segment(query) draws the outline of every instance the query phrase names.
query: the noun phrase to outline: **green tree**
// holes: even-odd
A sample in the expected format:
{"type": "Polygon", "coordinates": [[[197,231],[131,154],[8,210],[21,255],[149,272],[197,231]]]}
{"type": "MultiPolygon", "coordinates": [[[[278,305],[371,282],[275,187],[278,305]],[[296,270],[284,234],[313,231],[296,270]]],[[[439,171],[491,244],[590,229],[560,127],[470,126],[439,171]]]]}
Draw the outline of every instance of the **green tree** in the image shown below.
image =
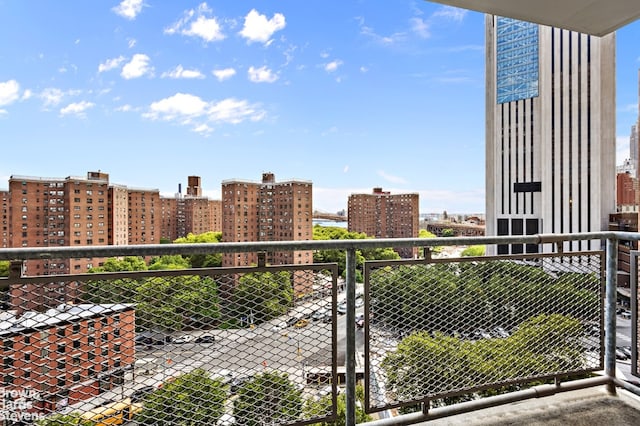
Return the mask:
{"type": "Polygon", "coordinates": [[[8,277],[9,275],[10,262],[8,261],[0,261],[0,276],[3,277],[8,277]]]}
{"type": "Polygon", "coordinates": [[[136,417],[137,423],[143,425],[191,426],[215,424],[224,413],[224,406],[228,389],[219,379],[212,379],[207,371],[201,369],[197,369],[182,375],[145,397],[143,409],[136,417]]]}
{"type": "Polygon", "coordinates": [[[464,257],[473,257],[484,256],[485,254],[485,246],[483,245],[473,245],[466,248],[461,252],[461,256],[464,257]]]}
{"type": "Polygon", "coordinates": [[[442,233],[442,237],[454,237],[455,235],[455,234],[454,230],[450,228],[445,228],[447,229],[443,229],[442,233]]]}
{"type": "Polygon", "coordinates": [[[535,377],[580,370],[583,365],[581,346],[582,328],[579,320],[557,314],[549,315],[542,314],[525,321],[512,336],[501,339],[484,339],[476,342],[463,340],[437,333],[433,335],[427,332],[413,333],[400,342],[396,351],[387,354],[381,365],[387,376],[387,389],[395,393],[399,400],[408,400],[468,389],[481,384],[502,383],[524,377],[535,377]]]}
{"type": "MultiPolygon", "coordinates": [[[[305,418],[311,418],[330,415],[332,408],[332,395],[330,394],[317,400],[311,399],[306,400],[304,408],[305,418]]],[[[346,426],[346,394],[343,392],[337,396],[336,416],[336,420],[331,422],[322,422],[314,423],[314,425],[325,426],[346,426]]],[[[360,424],[366,422],[371,421],[372,417],[367,414],[362,407],[364,407],[364,389],[362,385],[356,385],[356,423],[360,424]]]]}
{"type": "Polygon", "coordinates": [[[142,257],[132,256],[127,256],[121,259],[115,258],[110,258],[105,261],[102,266],[93,268],[88,271],[92,273],[105,272],[135,271],[140,271],[148,269],[146,263],[142,257]]]}
{"type": "Polygon", "coordinates": [[[67,414],[54,414],[43,419],[37,420],[34,425],[41,426],[92,426],[95,424],[91,421],[82,419],[82,414],[75,412],[67,414]]]}
{"type": "Polygon", "coordinates": [[[294,293],[290,273],[286,271],[281,271],[274,273],[269,272],[245,274],[240,279],[238,285],[234,291],[233,296],[236,317],[252,317],[254,323],[259,324],[270,320],[286,313],[293,303],[294,293]]]}
{"type": "Polygon", "coordinates": [[[155,277],[147,279],[136,289],[136,325],[143,329],[180,330],[186,325],[210,325],[216,322],[220,317],[219,301],[217,284],[210,277],[192,276],[180,276],[176,277],[155,277]]]}
{"type": "Polygon", "coordinates": [[[300,419],[302,413],[303,403],[301,393],[289,379],[287,374],[275,372],[265,372],[256,375],[249,381],[243,384],[238,390],[238,396],[234,403],[234,414],[237,424],[245,426],[255,426],[267,424],[292,423],[300,419]]]}
{"type": "Polygon", "coordinates": [[[191,267],[189,260],[180,255],[164,255],[162,256],[153,258],[150,262],[148,268],[150,270],[157,270],[180,269],[187,269],[191,267]]]}
{"type": "MultiPolygon", "coordinates": [[[[366,260],[393,260],[401,258],[392,248],[376,248],[370,249],[356,250],[356,281],[363,282],[362,266],[366,260]]],[[[328,227],[315,225],[313,229],[313,240],[320,240],[361,239],[371,238],[364,233],[350,232],[344,228],[338,227],[328,227]]],[[[346,250],[328,249],[326,250],[319,250],[314,253],[314,263],[337,263],[339,274],[344,277],[346,266],[346,250]]]]}
{"type": "MultiPolygon", "coordinates": [[[[222,233],[210,231],[200,234],[195,234],[189,233],[186,237],[178,238],[173,242],[177,244],[187,243],[185,244],[206,243],[218,243],[222,241],[222,233]]],[[[215,254],[196,254],[188,256],[191,266],[195,268],[216,267],[220,267],[222,264],[222,253],[217,253],[215,254]]]]}

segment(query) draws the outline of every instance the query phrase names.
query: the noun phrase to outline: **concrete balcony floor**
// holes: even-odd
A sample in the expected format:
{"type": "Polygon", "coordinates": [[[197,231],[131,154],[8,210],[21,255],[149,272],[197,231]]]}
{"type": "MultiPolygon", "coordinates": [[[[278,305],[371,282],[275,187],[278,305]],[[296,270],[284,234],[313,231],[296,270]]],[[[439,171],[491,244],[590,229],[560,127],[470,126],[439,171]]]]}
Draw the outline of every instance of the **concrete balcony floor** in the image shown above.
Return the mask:
{"type": "Polygon", "coordinates": [[[457,415],[441,419],[432,420],[420,424],[432,426],[457,425],[470,425],[515,426],[519,425],[534,426],[598,426],[602,425],[615,426],[640,426],[640,397],[633,394],[623,389],[618,388],[616,395],[610,395],[603,386],[561,393],[555,395],[528,400],[457,415]]]}

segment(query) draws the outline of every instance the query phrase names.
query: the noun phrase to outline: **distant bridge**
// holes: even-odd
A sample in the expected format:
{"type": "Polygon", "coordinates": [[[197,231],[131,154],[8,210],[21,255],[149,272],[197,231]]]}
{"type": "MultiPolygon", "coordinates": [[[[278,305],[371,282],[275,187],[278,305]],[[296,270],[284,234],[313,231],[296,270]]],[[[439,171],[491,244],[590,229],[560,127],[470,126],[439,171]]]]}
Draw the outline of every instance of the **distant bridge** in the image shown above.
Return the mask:
{"type": "Polygon", "coordinates": [[[331,221],[342,222],[347,221],[347,217],[348,216],[329,213],[318,211],[314,211],[313,214],[313,219],[327,220],[331,221]]]}

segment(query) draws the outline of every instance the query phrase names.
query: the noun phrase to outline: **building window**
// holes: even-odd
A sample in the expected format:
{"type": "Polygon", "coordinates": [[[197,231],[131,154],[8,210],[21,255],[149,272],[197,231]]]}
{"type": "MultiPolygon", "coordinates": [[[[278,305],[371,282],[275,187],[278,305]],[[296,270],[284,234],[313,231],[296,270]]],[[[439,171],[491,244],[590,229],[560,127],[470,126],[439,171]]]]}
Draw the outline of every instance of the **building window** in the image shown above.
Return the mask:
{"type": "Polygon", "coordinates": [[[62,344],[60,344],[59,346],[58,344],[57,352],[60,354],[64,354],[66,351],[66,345],[62,344]]]}
{"type": "Polygon", "coordinates": [[[7,357],[5,358],[4,359],[4,367],[12,367],[13,365],[13,358],[7,357]]]}
{"type": "Polygon", "coordinates": [[[13,340],[9,339],[5,340],[4,341],[4,345],[3,345],[5,350],[8,350],[13,348],[13,340]]]}
{"type": "Polygon", "coordinates": [[[79,333],[80,331],[80,324],[74,324],[73,327],[73,333],[79,333]]]}

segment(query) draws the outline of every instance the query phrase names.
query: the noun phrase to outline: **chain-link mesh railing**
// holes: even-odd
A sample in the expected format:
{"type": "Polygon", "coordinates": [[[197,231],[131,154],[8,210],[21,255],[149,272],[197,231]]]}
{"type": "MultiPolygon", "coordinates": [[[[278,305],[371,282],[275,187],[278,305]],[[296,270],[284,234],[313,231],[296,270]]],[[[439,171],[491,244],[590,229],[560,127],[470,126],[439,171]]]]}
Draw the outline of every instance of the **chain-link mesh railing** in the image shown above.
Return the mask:
{"type": "Polygon", "coordinates": [[[410,407],[422,402],[430,402],[426,407],[474,399],[521,388],[530,384],[562,376],[581,375],[603,367],[603,304],[604,260],[601,252],[514,256],[507,258],[442,259],[426,261],[365,262],[365,308],[359,317],[365,324],[364,350],[367,386],[366,404],[369,411],[378,411],[394,407],[410,407]]]}
{"type": "Polygon", "coordinates": [[[2,345],[2,414],[22,420],[35,419],[45,425],[114,424],[131,421],[141,425],[289,424],[326,421],[336,417],[337,332],[336,328],[337,266],[333,264],[243,268],[218,268],[130,272],[145,263],[142,258],[112,259],[92,274],[50,277],[30,277],[10,280],[7,303],[14,309],[3,312],[0,321],[2,345]],[[27,310],[36,305],[42,309],[27,310]]]}

